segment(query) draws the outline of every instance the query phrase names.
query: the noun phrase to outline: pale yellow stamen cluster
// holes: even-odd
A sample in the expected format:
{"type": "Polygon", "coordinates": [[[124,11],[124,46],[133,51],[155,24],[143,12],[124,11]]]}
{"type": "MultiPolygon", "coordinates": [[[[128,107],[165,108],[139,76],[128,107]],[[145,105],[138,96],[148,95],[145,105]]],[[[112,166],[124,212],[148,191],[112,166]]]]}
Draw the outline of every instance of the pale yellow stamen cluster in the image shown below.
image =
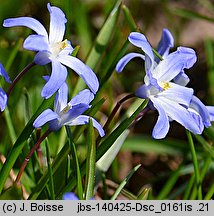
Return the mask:
{"type": "Polygon", "coordinates": [[[67,113],[68,111],[68,109],[69,111],[72,106],[68,105],[61,111],[61,115],[63,115],[67,113]]]}
{"type": "Polygon", "coordinates": [[[171,87],[169,83],[167,82],[161,82],[160,85],[163,89],[164,90],[166,90],[170,88],[171,87]]]}
{"type": "Polygon", "coordinates": [[[64,40],[64,41],[56,43],[53,45],[51,50],[53,54],[57,56],[59,53],[60,52],[68,46],[67,39],[64,40]]]}

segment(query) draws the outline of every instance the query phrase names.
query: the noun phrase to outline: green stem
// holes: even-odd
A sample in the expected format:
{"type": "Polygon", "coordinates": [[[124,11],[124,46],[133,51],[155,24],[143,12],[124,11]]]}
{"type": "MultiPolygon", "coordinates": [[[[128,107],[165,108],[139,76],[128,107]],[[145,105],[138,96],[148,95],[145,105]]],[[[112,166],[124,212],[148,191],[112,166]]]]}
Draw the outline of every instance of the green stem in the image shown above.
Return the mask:
{"type": "Polygon", "coordinates": [[[193,141],[191,133],[188,131],[186,131],[189,143],[189,145],[192,156],[193,163],[194,167],[195,177],[196,184],[198,195],[198,199],[201,200],[202,200],[202,194],[201,181],[199,172],[199,168],[198,164],[197,157],[193,141]]]}

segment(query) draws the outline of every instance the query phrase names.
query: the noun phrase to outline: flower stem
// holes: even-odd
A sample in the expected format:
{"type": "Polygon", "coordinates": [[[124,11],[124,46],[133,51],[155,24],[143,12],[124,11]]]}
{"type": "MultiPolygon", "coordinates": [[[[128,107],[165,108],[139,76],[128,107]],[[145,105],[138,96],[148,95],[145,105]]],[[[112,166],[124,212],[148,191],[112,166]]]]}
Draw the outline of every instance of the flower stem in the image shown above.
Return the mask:
{"type": "Polygon", "coordinates": [[[126,96],[119,100],[112,111],[110,115],[103,128],[105,132],[107,130],[110,124],[118,110],[123,103],[129,99],[135,97],[135,96],[134,94],[130,94],[126,96]]]}
{"type": "Polygon", "coordinates": [[[189,145],[192,156],[193,163],[195,175],[196,186],[198,191],[198,199],[201,200],[202,200],[202,196],[201,181],[199,171],[198,163],[195,149],[191,133],[188,131],[186,131],[189,143],[189,145]]]}
{"type": "Polygon", "coordinates": [[[15,183],[18,185],[20,185],[20,179],[23,173],[25,168],[29,161],[32,155],[35,151],[36,150],[37,150],[42,142],[51,132],[52,131],[48,129],[39,139],[30,151],[28,155],[26,157],[22,165],[16,178],[15,183]]]}
{"type": "Polygon", "coordinates": [[[133,127],[135,123],[141,119],[150,109],[147,105],[138,115],[132,122],[129,127],[129,128],[133,127]]]}
{"type": "Polygon", "coordinates": [[[28,64],[17,76],[13,81],[7,92],[8,97],[11,93],[13,89],[22,76],[24,76],[25,73],[31,68],[37,64],[35,62],[31,62],[33,63],[28,64]]]}

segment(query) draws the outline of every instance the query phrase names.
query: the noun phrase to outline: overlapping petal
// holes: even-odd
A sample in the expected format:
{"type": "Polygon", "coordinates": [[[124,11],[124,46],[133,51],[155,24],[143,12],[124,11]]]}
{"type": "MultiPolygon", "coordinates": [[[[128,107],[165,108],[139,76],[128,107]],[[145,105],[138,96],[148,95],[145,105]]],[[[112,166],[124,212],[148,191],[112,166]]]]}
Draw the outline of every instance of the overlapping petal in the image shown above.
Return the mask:
{"type": "Polygon", "coordinates": [[[29,17],[20,17],[18,18],[11,18],[4,20],[3,25],[5,27],[9,27],[24,26],[29,28],[36,32],[37,34],[45,36],[47,39],[48,37],[48,35],[46,30],[42,24],[37,20],[33,18],[29,17]]]}
{"type": "Polygon", "coordinates": [[[60,118],[59,117],[59,115],[51,110],[52,109],[47,109],[41,113],[36,119],[33,124],[34,127],[37,128],[42,126],[48,122],[54,119],[60,118]]]}
{"type": "Polygon", "coordinates": [[[161,92],[156,96],[161,99],[161,97],[163,97],[175,102],[181,104],[185,105],[187,108],[190,104],[190,100],[191,101],[193,96],[193,92],[194,92],[192,88],[189,88],[178,85],[174,83],[171,82],[167,84],[171,87],[161,92]]]}
{"type": "MultiPolygon", "coordinates": [[[[195,134],[201,134],[202,132],[199,126],[195,124],[195,122],[192,116],[188,110],[184,107],[173,101],[163,97],[161,97],[161,101],[159,98],[156,98],[156,103],[157,103],[161,104],[166,113],[171,119],[176,121],[182,125],[187,129],[195,134]]],[[[155,104],[154,105],[155,107],[155,104]]]]}
{"type": "Polygon", "coordinates": [[[81,77],[91,90],[94,94],[96,93],[99,87],[99,83],[97,77],[90,67],[86,65],[81,61],[77,58],[72,56],[65,56],[60,55],[59,58],[58,58],[61,63],[67,66],[73,70],[81,77]]]}
{"type": "Polygon", "coordinates": [[[193,65],[196,61],[196,55],[194,50],[190,48],[183,47],[179,47],[176,51],[168,55],[165,59],[160,62],[152,73],[153,75],[158,81],[163,82],[168,82],[175,78],[184,68],[188,69],[193,66],[193,65]]]}
{"type": "MultiPolygon", "coordinates": [[[[171,49],[174,45],[174,39],[171,33],[168,29],[163,29],[162,34],[162,36],[157,48],[158,53],[163,57],[161,58],[165,58],[169,53],[170,47],[171,49]]],[[[156,58],[156,62],[159,62],[160,60],[157,56],[156,58]]]]}
{"type": "Polygon", "coordinates": [[[193,96],[189,107],[196,111],[201,117],[205,126],[206,127],[207,127],[211,126],[210,119],[210,115],[208,110],[204,104],[200,101],[200,99],[195,96],[193,96]]]}
{"type": "Polygon", "coordinates": [[[87,124],[89,123],[89,119],[91,119],[94,127],[97,129],[101,137],[102,137],[106,134],[105,133],[102,127],[94,118],[84,115],[81,115],[79,116],[73,120],[69,122],[66,123],[66,125],[71,125],[69,126],[78,125],[82,125],[87,124]]]}
{"type": "Polygon", "coordinates": [[[68,104],[68,105],[73,106],[80,103],[88,104],[88,106],[93,99],[94,99],[94,95],[90,90],[86,89],[85,89],[81,91],[76,95],[76,96],[72,98],[68,104]]]}
{"type": "Polygon", "coordinates": [[[31,35],[27,37],[24,42],[23,47],[28,50],[46,52],[50,51],[49,50],[49,45],[47,39],[47,38],[42,35],[31,35]]]}
{"type": "Polygon", "coordinates": [[[66,20],[65,15],[61,9],[57,7],[53,6],[51,6],[48,2],[48,5],[47,5],[50,15],[50,24],[49,37],[49,41],[50,43],[54,43],[61,42],[63,39],[65,31],[65,23],[67,22],[67,18],[66,20]]]}
{"type": "Polygon", "coordinates": [[[183,86],[185,86],[189,83],[190,79],[189,78],[185,73],[184,71],[180,72],[173,80],[176,84],[183,86]]]}
{"type": "Polygon", "coordinates": [[[43,66],[41,65],[45,65],[51,62],[50,53],[48,52],[38,52],[35,56],[34,58],[34,62],[38,65],[43,66]]]}
{"type": "Polygon", "coordinates": [[[214,106],[206,106],[207,109],[209,113],[210,119],[210,121],[214,121],[214,106]]]}
{"type": "Polygon", "coordinates": [[[153,129],[152,136],[156,139],[161,139],[165,137],[169,130],[169,122],[168,117],[164,109],[161,105],[156,98],[152,97],[151,100],[152,101],[154,106],[157,110],[159,114],[157,121],[153,129]]]}
{"type": "Polygon", "coordinates": [[[59,123],[61,126],[62,127],[63,125],[67,125],[67,123],[72,121],[79,116],[85,112],[89,107],[89,105],[87,104],[81,103],[73,106],[67,111],[62,113],[59,120],[60,120],[59,123]]]}
{"type": "Polygon", "coordinates": [[[54,109],[56,113],[60,113],[67,105],[68,91],[68,87],[66,83],[64,82],[60,88],[59,89],[56,95],[54,103],[54,109]]]}
{"type": "Polygon", "coordinates": [[[62,85],[65,81],[67,76],[67,71],[66,67],[61,64],[60,63],[57,59],[53,59],[55,60],[52,60],[52,72],[50,76],[50,78],[43,88],[41,93],[42,97],[46,98],[47,99],[53,95],[62,85]]]}
{"type": "Polygon", "coordinates": [[[122,58],[120,60],[117,64],[116,67],[116,71],[119,73],[123,70],[127,63],[133,59],[134,58],[139,57],[145,60],[145,56],[141,54],[137,53],[130,53],[126,55],[122,58]]]}

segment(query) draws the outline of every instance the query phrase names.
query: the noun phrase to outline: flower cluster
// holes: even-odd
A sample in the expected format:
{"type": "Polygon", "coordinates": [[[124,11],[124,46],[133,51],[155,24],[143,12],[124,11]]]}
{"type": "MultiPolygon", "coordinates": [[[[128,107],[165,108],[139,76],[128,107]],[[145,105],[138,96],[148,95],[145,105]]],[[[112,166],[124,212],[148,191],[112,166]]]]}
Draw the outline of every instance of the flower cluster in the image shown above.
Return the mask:
{"type": "Polygon", "coordinates": [[[145,68],[146,74],[144,78],[144,84],[136,90],[135,95],[140,98],[149,99],[149,105],[151,109],[156,109],[159,114],[157,122],[153,130],[152,136],[157,139],[164,138],[168,132],[169,128],[169,121],[174,120],[178,122],[194,134],[201,134],[205,125],[205,127],[209,127],[213,118],[214,107],[206,107],[197,97],[193,95],[194,91],[186,86],[189,81],[189,79],[184,70],[192,67],[196,61],[196,55],[193,49],[185,47],[178,47],[176,51],[169,54],[169,50],[174,44],[174,40],[170,32],[165,28],[162,33],[162,37],[158,45],[157,50],[159,56],[155,56],[152,48],[147,39],[143,34],[136,32],[130,33],[128,40],[135,46],[141,48],[145,54],[135,53],[130,53],[124,56],[118,63],[116,67],[117,72],[121,72],[127,63],[133,58],[138,57],[145,61],[145,68]]]}
{"type": "MultiPolygon", "coordinates": [[[[34,63],[38,65],[43,65],[51,63],[52,69],[51,75],[45,77],[46,81],[47,81],[41,92],[41,96],[47,99],[53,95],[58,90],[55,100],[54,111],[48,109],[41,113],[35,121],[33,125],[36,128],[40,127],[49,121],[50,130],[56,131],[64,125],[80,125],[87,124],[91,118],[94,126],[100,134],[100,136],[104,136],[104,132],[100,124],[94,119],[88,116],[82,114],[90,107],[90,103],[93,99],[99,87],[99,83],[97,77],[90,67],[86,65],[79,59],[71,55],[74,49],[71,44],[67,39],[63,40],[65,29],[65,25],[67,21],[63,12],[60,8],[52,6],[48,2],[47,7],[50,14],[50,22],[49,35],[44,27],[40,22],[33,18],[27,17],[11,18],[4,20],[3,26],[6,27],[25,26],[31,29],[36,33],[27,37],[24,42],[23,47],[28,50],[36,51],[37,53],[34,59],[34,63]],[[66,66],[72,69],[83,79],[90,89],[91,90],[86,89],[82,91],[67,104],[68,88],[66,83],[67,74],[67,70],[66,66]]],[[[0,106],[2,112],[7,104],[7,94],[0,88],[0,106]]],[[[2,65],[0,65],[0,74],[4,77],[7,82],[11,82],[2,65]]]]}

